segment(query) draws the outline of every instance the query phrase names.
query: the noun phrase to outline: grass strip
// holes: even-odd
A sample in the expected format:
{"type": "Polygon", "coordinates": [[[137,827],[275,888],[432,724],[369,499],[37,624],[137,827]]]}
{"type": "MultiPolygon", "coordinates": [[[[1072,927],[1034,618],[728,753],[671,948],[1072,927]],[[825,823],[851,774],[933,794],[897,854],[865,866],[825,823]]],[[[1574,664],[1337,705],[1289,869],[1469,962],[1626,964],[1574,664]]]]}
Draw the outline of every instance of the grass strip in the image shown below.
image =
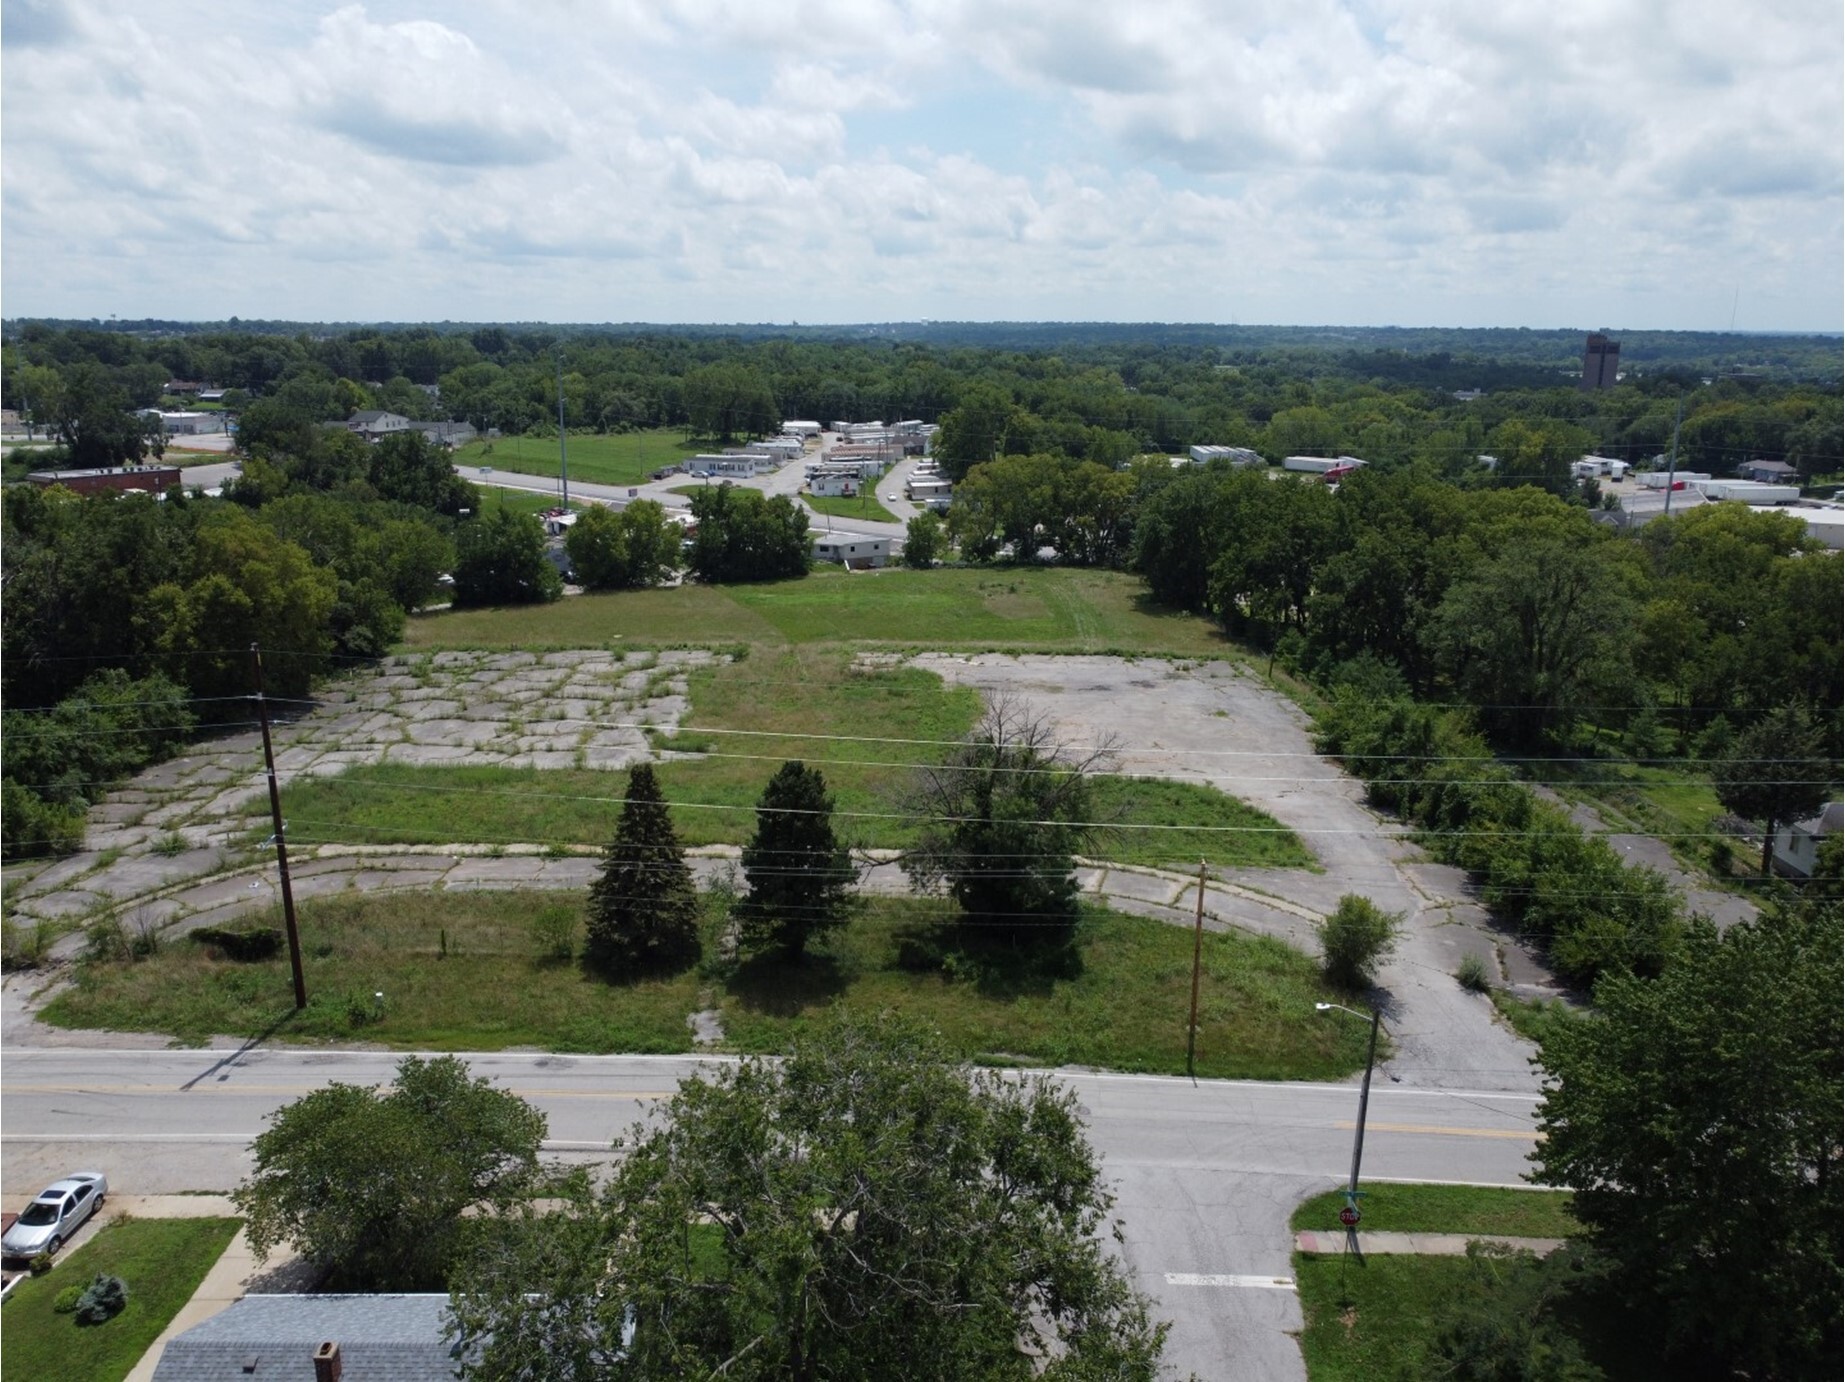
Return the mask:
{"type": "MultiPolygon", "coordinates": [[[[1498,1235],[1549,1239],[1566,1237],[1580,1227],[1570,1211],[1570,1196],[1554,1191],[1426,1184],[1368,1183],[1360,1188],[1363,1231],[1498,1235]]],[[[1294,1213],[1289,1223],[1292,1229],[1342,1233],[1337,1215],[1346,1201],[1342,1191],[1332,1191],[1309,1198],[1294,1213]]]]}
{"type": "MultiPolygon", "coordinates": [[[[779,1052],[806,1022],[835,1001],[865,1010],[898,1009],[935,1022],[963,1057],[994,1063],[1069,1064],[1176,1074],[1184,1071],[1192,939],[1189,928],[1098,910],[1085,913],[1070,952],[1045,965],[988,954],[973,962],[953,947],[952,905],[937,900],[872,897],[846,928],[800,960],[765,954],[731,966],[716,963],[723,920],[707,917],[704,969],[643,983],[612,984],[542,955],[543,913],[582,917],[583,893],[498,891],[359,894],[307,901],[300,912],[311,1004],[295,1015],[286,958],[243,964],[215,958],[197,944],[175,940],[144,960],[87,964],[44,1014],[53,1025],[162,1032],[195,1042],[216,1035],[294,1040],[362,1040],[393,1049],[677,1052],[691,1048],[686,1016],[713,1001],[722,1008],[729,1046],[742,1051],[779,1052]]],[[[1206,934],[1197,1059],[1200,1076],[1305,1079],[1342,1078],[1363,1062],[1363,1030],[1316,1020],[1313,1002],[1330,997],[1311,958],[1270,938],[1206,934]]]]}
{"type": "MultiPolygon", "coordinates": [[[[653,470],[682,463],[691,456],[721,449],[707,440],[694,441],[681,429],[651,429],[619,434],[570,434],[566,439],[569,470],[572,480],[617,485],[636,485],[648,479],[653,470]]],[[[538,437],[518,436],[482,439],[466,444],[455,453],[455,463],[469,468],[485,467],[522,474],[553,477],[560,476],[560,447],[556,434],[538,437]]]]}
{"type": "Polygon", "coordinates": [[[855,496],[819,496],[804,491],[800,496],[800,501],[816,513],[846,520],[858,520],[894,524],[903,522],[875,499],[872,487],[868,486],[855,496]]]}
{"type": "Polygon", "coordinates": [[[757,585],[704,586],[579,596],[538,607],[447,611],[415,616],[407,624],[405,642],[412,649],[557,649],[726,643],[819,643],[1027,652],[1224,657],[1236,654],[1235,646],[1207,619],[1161,607],[1147,597],[1142,582],[1129,573],[1068,568],[941,569],[928,571],[890,568],[850,574],[820,568],[805,578],[757,585]]]}
{"type": "Polygon", "coordinates": [[[13,1382],[121,1382],[185,1304],[234,1237],[242,1220],[216,1217],[148,1220],[121,1219],[103,1228],[86,1245],[60,1259],[53,1272],[21,1282],[5,1305],[5,1346],[0,1358],[0,1377],[13,1382]],[[99,1326],[80,1325],[73,1314],[57,1314],[52,1307],[58,1293],[71,1285],[84,1285],[100,1273],[118,1276],[127,1284],[127,1303],[120,1313],[99,1326]]]}

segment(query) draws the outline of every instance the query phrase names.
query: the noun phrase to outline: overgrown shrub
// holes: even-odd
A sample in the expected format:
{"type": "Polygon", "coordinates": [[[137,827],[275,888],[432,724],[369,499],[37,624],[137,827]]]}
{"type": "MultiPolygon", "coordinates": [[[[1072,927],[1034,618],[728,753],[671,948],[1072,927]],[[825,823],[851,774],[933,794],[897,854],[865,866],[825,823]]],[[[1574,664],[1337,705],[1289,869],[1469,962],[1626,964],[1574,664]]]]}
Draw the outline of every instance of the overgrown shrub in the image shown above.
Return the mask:
{"type": "Polygon", "coordinates": [[[1587,1359],[1558,1314],[1577,1273],[1574,1255],[1562,1250],[1546,1259],[1499,1245],[1477,1242],[1468,1245],[1469,1270],[1462,1287],[1445,1302],[1438,1317],[1435,1352],[1446,1365],[1439,1375],[1465,1382],[1598,1382],[1605,1374],[1587,1359]]]}
{"type": "Polygon", "coordinates": [[[1677,946],[1682,921],[1677,901],[1663,876],[1648,868],[1629,868],[1605,841],[1585,835],[1560,808],[1539,800],[1503,766],[1463,713],[1444,712],[1400,696],[1377,698],[1345,685],[1318,721],[1318,746],[1366,782],[1368,799],[1422,827],[1430,852],[1481,877],[1483,897],[1498,919],[1545,948],[1554,967],[1564,978],[1588,988],[1606,971],[1658,975],[1677,946]]]}
{"type": "Polygon", "coordinates": [[[240,962],[258,962],[274,958],[281,951],[283,936],[280,928],[256,926],[244,928],[201,927],[190,932],[190,940],[217,949],[227,959],[240,962]]]}
{"type": "Polygon", "coordinates": [[[22,925],[11,918],[5,918],[0,924],[0,969],[7,972],[36,968],[42,965],[47,957],[53,936],[51,926],[43,920],[37,921],[28,926],[22,925]]]}
{"type": "Polygon", "coordinates": [[[60,1314],[69,1314],[76,1310],[86,1291],[86,1285],[77,1284],[65,1288],[57,1293],[53,1302],[53,1312],[60,1314]]]}
{"type": "Polygon", "coordinates": [[[532,921],[532,933],[540,959],[552,961],[568,961],[574,953],[577,917],[573,909],[567,905],[553,904],[541,909],[532,921]]]}
{"type": "Polygon", "coordinates": [[[1463,956],[1455,972],[1455,977],[1462,987],[1470,992],[1485,993],[1491,988],[1491,974],[1486,963],[1477,952],[1469,952],[1463,956]]]}
{"type": "Polygon", "coordinates": [[[1388,913],[1360,894],[1348,894],[1341,897],[1334,911],[1321,922],[1318,929],[1322,947],[1322,966],[1327,979],[1338,986],[1352,990],[1367,989],[1374,981],[1377,966],[1393,947],[1403,918],[1401,913],[1388,913]]]}
{"type": "Polygon", "coordinates": [[[83,1292],[75,1311],[77,1321],[82,1324],[99,1325],[114,1317],[125,1307],[128,1297],[126,1284],[121,1278],[100,1273],[83,1292]]]}

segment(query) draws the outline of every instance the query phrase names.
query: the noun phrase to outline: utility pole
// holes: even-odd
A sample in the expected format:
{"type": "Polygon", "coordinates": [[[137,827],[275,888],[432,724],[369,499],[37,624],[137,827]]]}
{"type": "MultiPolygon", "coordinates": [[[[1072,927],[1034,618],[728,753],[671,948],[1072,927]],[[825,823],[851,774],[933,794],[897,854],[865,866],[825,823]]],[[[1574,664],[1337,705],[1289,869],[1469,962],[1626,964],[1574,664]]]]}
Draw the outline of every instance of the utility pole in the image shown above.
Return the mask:
{"type": "Polygon", "coordinates": [[[1683,414],[1683,399],[1682,394],[1679,400],[1670,450],[1665,502],[1663,512],[1664,516],[1670,516],[1680,428],[1683,414]]]}
{"type": "MultiPolygon", "coordinates": [[[[1381,1018],[1381,1008],[1373,1006],[1365,1072],[1362,1081],[1349,1184],[1346,1193],[1348,1207],[1357,1212],[1358,1189],[1370,1085],[1381,1018]]],[[[1356,1251],[1356,1213],[1353,1222],[1348,1227],[1348,1247],[1356,1251]]]]}
{"type": "Polygon", "coordinates": [[[1206,878],[1206,861],[1200,860],[1195,918],[1194,951],[1187,1050],[1187,1076],[1195,1079],[1194,1065],[1195,1045],[1200,985],[1204,890],[1206,878]]]}
{"type": "Polygon", "coordinates": [[[562,345],[560,341],[556,359],[558,423],[560,444],[560,470],[563,508],[568,512],[569,501],[568,490],[567,442],[565,427],[565,406],[563,388],[562,359],[562,345]]]}
{"type": "Polygon", "coordinates": [[[253,642],[250,647],[252,669],[261,731],[286,932],[291,964],[296,1010],[304,1010],[308,1001],[284,835],[284,823],[281,811],[278,779],[276,774],[259,646],[253,642]]]}

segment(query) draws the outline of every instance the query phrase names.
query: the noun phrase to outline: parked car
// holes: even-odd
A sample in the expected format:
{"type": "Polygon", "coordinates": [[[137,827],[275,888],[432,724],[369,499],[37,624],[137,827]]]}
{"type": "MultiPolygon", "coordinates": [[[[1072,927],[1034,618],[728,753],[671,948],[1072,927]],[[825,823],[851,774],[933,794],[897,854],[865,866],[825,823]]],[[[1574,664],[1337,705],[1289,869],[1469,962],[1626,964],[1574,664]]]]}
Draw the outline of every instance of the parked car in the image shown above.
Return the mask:
{"type": "Polygon", "coordinates": [[[105,1201],[107,1190],[106,1176],[102,1172],[85,1171],[75,1173],[50,1185],[34,1198],[0,1240],[0,1253],[7,1257],[30,1258],[42,1253],[55,1254],[105,1201]]]}

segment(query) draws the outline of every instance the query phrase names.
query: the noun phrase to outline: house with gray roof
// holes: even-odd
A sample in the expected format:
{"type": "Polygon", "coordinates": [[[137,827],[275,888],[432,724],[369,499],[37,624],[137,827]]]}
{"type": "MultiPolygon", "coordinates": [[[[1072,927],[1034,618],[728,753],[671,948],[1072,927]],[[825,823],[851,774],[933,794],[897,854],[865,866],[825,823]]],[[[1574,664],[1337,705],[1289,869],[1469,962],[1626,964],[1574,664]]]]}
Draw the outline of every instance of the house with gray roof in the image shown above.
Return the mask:
{"type": "Polygon", "coordinates": [[[168,1342],[153,1375],[154,1382],[455,1382],[465,1351],[447,1335],[448,1296],[440,1294],[361,1295],[247,1295],[168,1342]]]}
{"type": "Polygon", "coordinates": [[[345,423],[348,429],[372,441],[407,430],[411,425],[410,420],[402,415],[380,410],[361,410],[353,414],[345,423]]]}

